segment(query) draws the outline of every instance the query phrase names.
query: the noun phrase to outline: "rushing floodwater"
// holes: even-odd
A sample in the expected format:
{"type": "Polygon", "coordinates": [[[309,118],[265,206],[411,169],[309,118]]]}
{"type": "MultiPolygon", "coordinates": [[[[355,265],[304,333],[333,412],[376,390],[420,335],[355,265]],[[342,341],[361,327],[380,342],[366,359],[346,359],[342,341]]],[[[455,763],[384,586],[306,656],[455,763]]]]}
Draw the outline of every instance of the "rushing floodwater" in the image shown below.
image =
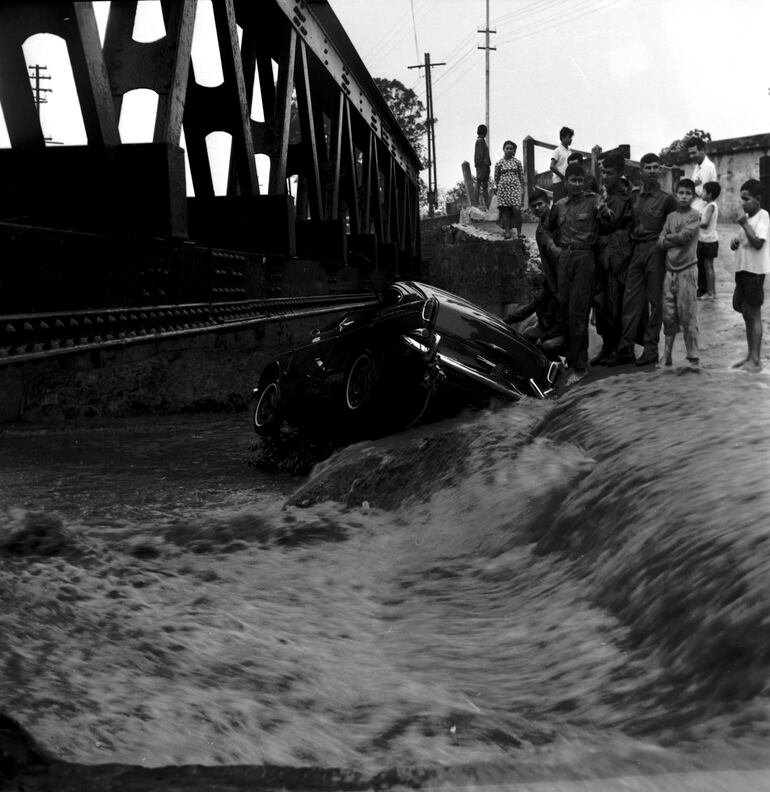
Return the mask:
{"type": "Polygon", "coordinates": [[[531,402],[477,414],[341,451],[293,501],[310,505],[283,505],[300,479],[260,472],[249,465],[248,417],[140,420],[84,430],[6,433],[2,439],[2,599],[2,707],[60,757],[86,762],[320,765],[375,773],[392,767],[423,772],[442,767],[474,766],[505,774],[505,768],[582,766],[598,773],[719,762],[723,768],[761,760],[769,738],[768,685],[770,621],[770,500],[766,483],[770,419],[767,378],[720,370],[699,373],[663,371],[607,377],[553,403],[531,402]]]}
{"type": "Polygon", "coordinates": [[[337,767],[371,776],[391,769],[420,778],[439,772],[472,785],[518,778],[615,775],[702,767],[721,770],[765,765],[770,735],[770,489],[767,484],[770,431],[770,376],[731,371],[725,363],[742,351],[742,335],[724,302],[713,307],[702,372],[674,369],[622,374],[582,385],[556,402],[530,400],[345,449],[317,468],[310,480],[254,468],[249,416],[150,418],[65,429],[17,428],[0,432],[0,711],[14,717],[57,757],[85,763],[278,765],[337,767]]]}

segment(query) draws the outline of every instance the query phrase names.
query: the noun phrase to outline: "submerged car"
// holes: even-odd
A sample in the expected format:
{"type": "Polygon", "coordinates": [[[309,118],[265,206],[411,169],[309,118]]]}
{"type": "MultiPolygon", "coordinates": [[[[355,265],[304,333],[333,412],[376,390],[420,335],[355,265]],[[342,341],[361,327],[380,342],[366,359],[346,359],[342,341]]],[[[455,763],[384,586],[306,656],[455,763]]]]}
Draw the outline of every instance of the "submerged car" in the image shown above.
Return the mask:
{"type": "Polygon", "coordinates": [[[312,335],[310,343],[282,354],[264,367],[255,390],[254,429],[261,436],[276,434],[284,421],[293,426],[337,434],[370,431],[387,432],[407,427],[419,420],[430,406],[492,396],[513,400],[528,396],[542,399],[553,393],[562,364],[551,360],[504,321],[464,299],[437,288],[415,281],[398,281],[385,287],[376,306],[348,311],[312,335]]]}

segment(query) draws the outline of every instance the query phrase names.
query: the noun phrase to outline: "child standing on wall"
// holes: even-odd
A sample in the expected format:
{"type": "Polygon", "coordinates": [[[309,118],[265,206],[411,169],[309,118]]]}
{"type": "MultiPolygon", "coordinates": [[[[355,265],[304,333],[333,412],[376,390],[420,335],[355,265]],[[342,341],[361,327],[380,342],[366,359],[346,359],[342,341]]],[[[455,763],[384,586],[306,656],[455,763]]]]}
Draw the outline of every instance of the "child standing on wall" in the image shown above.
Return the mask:
{"type": "Polygon", "coordinates": [[[665,342],[664,365],[672,366],[672,351],[676,333],[681,325],[685,342],[687,360],[696,367],[699,363],[697,305],[697,257],[696,250],[701,219],[700,213],[691,207],[695,196],[695,186],[691,179],[681,179],[678,184],[676,194],[677,209],[667,216],[658,240],[658,246],[666,252],[662,305],[665,342]]]}
{"type": "Polygon", "coordinates": [[[737,363],[732,367],[756,373],[762,369],[760,357],[762,334],[761,308],[764,298],[764,286],[765,276],[770,270],[770,220],[768,212],[760,207],[762,184],[757,180],[751,179],[741,186],[741,200],[744,212],[737,221],[741,229],[738,235],[732,239],[730,248],[737,253],[737,270],[735,276],[735,289],[733,297],[733,308],[744,316],[748,348],[748,356],[737,363]]]}
{"type": "Polygon", "coordinates": [[[566,195],[566,179],[565,174],[568,163],[568,158],[571,152],[571,146],[574,135],[574,130],[564,125],[559,131],[560,144],[555,150],[550,162],[549,170],[552,174],[552,186],[553,200],[554,204],[566,195]]]}
{"type": "Polygon", "coordinates": [[[474,205],[479,206],[480,199],[482,196],[484,201],[483,208],[486,209],[489,207],[489,197],[488,193],[491,163],[490,154],[486,138],[488,131],[486,125],[481,124],[477,128],[477,138],[475,143],[474,158],[474,162],[476,174],[476,185],[474,205]]]}
{"type": "Polygon", "coordinates": [[[510,140],[506,140],[503,147],[504,157],[496,163],[494,171],[495,186],[494,191],[497,196],[500,218],[499,222],[503,230],[503,238],[510,238],[512,225],[516,229],[517,237],[521,235],[522,219],[521,211],[523,187],[523,170],[522,163],[514,156],[517,148],[516,143],[510,140]]]}
{"type": "Polygon", "coordinates": [[[710,181],[703,185],[702,197],[706,204],[701,219],[697,249],[698,271],[703,271],[705,276],[706,293],[698,296],[698,300],[716,300],[714,265],[714,260],[718,255],[718,235],[717,226],[719,210],[716,201],[722,191],[718,182],[710,181]]]}

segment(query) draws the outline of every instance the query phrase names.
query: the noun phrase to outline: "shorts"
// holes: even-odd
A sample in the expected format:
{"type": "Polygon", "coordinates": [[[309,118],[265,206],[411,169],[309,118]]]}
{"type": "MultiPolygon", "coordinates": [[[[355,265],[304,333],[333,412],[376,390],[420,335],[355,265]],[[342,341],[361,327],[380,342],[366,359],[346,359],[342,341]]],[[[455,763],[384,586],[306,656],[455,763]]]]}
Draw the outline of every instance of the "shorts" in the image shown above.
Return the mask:
{"type": "Polygon", "coordinates": [[[736,284],[733,296],[733,309],[742,314],[744,306],[759,307],[763,304],[764,298],[764,287],[765,275],[753,273],[741,270],[735,273],[735,280],[736,284]]]}
{"type": "Polygon", "coordinates": [[[702,262],[706,259],[716,259],[718,256],[718,241],[710,242],[699,242],[697,244],[696,253],[698,262],[702,262]]]}

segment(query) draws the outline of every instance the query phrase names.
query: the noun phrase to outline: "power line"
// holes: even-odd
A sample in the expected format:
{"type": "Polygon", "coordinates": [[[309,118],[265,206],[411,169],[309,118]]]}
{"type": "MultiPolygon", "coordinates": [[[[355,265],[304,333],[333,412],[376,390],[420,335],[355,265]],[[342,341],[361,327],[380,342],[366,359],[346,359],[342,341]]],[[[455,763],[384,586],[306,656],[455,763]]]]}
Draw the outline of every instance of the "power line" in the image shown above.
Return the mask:
{"type": "MultiPolygon", "coordinates": [[[[561,17],[558,15],[544,20],[540,20],[520,29],[515,37],[498,42],[498,46],[516,40],[537,35],[537,28],[544,22],[552,22],[557,20],[561,17]]],[[[619,0],[613,0],[603,6],[586,9],[586,1],[581,2],[572,8],[574,9],[583,10],[583,13],[570,16],[560,15],[565,23],[570,22],[594,12],[602,10],[621,1],[619,0]]],[[[454,61],[450,67],[435,80],[435,85],[439,85],[440,82],[451,76],[451,73],[473,54],[476,50],[468,50],[462,57],[454,61]]],[[[595,0],[588,0],[589,7],[595,0]]],[[[446,91],[442,91],[437,97],[443,95],[446,91]]],[[[509,19],[516,15],[508,15],[509,19]]]]}
{"type": "Polygon", "coordinates": [[[414,37],[415,49],[416,57],[419,57],[419,47],[418,43],[416,22],[415,18],[414,5],[414,0],[410,0],[412,21],[412,25],[414,37]]]}
{"type": "MultiPolygon", "coordinates": [[[[557,14],[546,19],[538,20],[538,25],[552,24],[558,22],[562,24],[567,24],[596,12],[605,10],[621,0],[613,0],[603,5],[592,7],[594,0],[588,0],[587,2],[577,3],[570,7],[570,12],[581,11],[581,13],[557,14]]],[[[498,43],[503,44],[510,43],[534,35],[531,30],[519,30],[517,34],[498,43]]]]}

